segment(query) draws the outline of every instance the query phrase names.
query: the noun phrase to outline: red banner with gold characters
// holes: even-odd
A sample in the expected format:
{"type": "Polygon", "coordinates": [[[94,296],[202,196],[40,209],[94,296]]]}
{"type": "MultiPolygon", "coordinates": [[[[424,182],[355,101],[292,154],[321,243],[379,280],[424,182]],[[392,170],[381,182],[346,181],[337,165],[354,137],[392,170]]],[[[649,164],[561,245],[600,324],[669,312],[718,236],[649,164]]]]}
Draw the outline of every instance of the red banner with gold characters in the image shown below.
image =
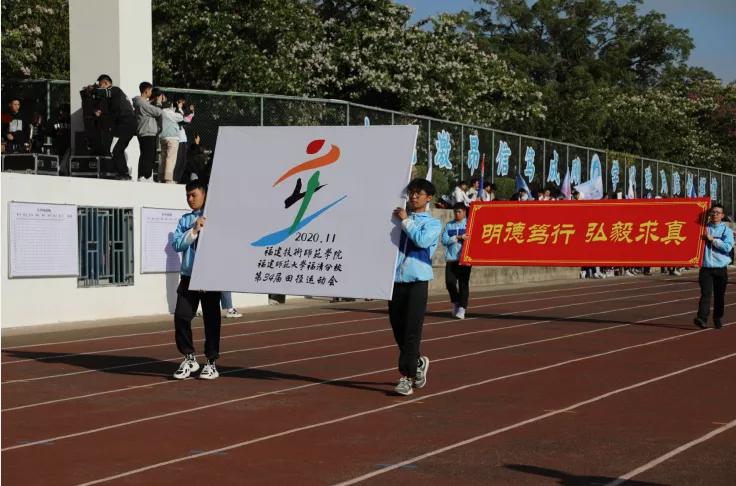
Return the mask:
{"type": "Polygon", "coordinates": [[[469,238],[462,247],[462,263],[467,265],[508,266],[663,266],[671,267],[700,266],[703,254],[705,225],[710,201],[706,198],[685,199],[594,200],[558,201],[529,201],[475,202],[470,206],[467,225],[469,238]]]}

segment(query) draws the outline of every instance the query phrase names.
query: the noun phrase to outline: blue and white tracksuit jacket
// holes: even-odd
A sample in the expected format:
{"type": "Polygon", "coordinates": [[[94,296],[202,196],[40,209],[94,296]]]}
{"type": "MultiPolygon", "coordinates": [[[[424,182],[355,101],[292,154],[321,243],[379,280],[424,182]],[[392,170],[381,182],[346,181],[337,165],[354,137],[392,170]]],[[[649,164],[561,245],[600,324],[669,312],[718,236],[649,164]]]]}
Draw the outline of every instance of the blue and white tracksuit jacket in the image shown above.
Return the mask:
{"type": "Polygon", "coordinates": [[[702,267],[709,268],[725,268],[731,263],[730,252],[734,245],[734,238],[733,231],[724,223],[715,224],[709,223],[707,226],[707,232],[714,237],[713,241],[705,245],[704,255],[702,267]]]}
{"type": "Polygon", "coordinates": [[[441,222],[426,212],[410,213],[408,218],[401,222],[402,230],[399,248],[399,252],[394,281],[398,283],[407,283],[433,280],[432,257],[437,247],[440,234],[442,230],[441,222]]]}
{"type": "Polygon", "coordinates": [[[196,250],[196,244],[198,236],[193,233],[192,229],[197,219],[202,215],[202,210],[188,213],[182,216],[179,221],[173,237],[172,246],[176,252],[183,252],[180,274],[187,277],[191,276],[196,250]]]}
{"type": "Polygon", "coordinates": [[[463,240],[459,240],[458,237],[464,235],[466,232],[467,219],[465,218],[460,221],[452,220],[446,224],[442,237],[442,242],[445,247],[445,260],[448,262],[454,262],[459,260],[461,249],[462,251],[463,240]]]}

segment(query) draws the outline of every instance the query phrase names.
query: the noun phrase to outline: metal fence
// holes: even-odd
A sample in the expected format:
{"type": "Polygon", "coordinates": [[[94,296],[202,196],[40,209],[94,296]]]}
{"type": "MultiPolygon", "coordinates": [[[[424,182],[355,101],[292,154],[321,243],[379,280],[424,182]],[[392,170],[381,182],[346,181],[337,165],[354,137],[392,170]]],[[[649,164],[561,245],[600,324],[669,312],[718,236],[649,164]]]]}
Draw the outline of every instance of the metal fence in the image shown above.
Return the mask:
{"type": "MultiPolygon", "coordinates": [[[[171,88],[162,88],[170,97],[182,95],[195,107],[195,115],[188,129],[190,141],[198,133],[205,148],[215,149],[217,131],[220,126],[335,125],[372,125],[413,124],[419,127],[415,168],[417,176],[426,174],[429,160],[434,162],[432,179],[440,194],[448,194],[457,180],[466,180],[481,176],[479,162],[483,161],[485,179],[496,183],[498,197],[507,198],[516,190],[515,178],[517,173],[523,176],[532,190],[550,189],[558,190],[569,172],[574,183],[584,182],[600,171],[606,193],[622,192],[625,197],[630,190],[637,197],[686,197],[692,193],[721,201],[729,215],[734,215],[734,175],[697,167],[698,161],[671,162],[498,130],[334,100],[171,88]]],[[[69,101],[69,83],[65,81],[3,81],[3,95],[19,96],[36,104],[36,112],[46,112],[52,121],[57,109],[69,101]]]]}
{"type": "Polygon", "coordinates": [[[129,208],[78,207],[79,259],[79,268],[78,287],[120,286],[133,285],[134,279],[133,209],[129,208]]]}

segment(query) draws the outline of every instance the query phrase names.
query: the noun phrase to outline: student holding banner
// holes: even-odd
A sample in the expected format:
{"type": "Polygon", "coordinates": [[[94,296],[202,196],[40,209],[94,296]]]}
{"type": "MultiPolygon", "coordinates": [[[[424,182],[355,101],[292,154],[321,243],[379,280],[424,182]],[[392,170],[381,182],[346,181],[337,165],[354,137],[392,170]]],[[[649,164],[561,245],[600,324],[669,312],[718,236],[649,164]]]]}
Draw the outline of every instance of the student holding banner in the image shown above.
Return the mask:
{"type": "Polygon", "coordinates": [[[184,355],[184,359],[173,376],[177,379],[184,379],[199,370],[200,366],[195,357],[192,335],[191,322],[201,301],[203,314],[205,335],[205,353],[207,362],[198,376],[203,379],[216,379],[219,375],[214,362],[219,356],[221,320],[220,309],[220,291],[196,291],[188,290],[199,236],[207,219],[202,215],[206,197],[207,186],[200,180],[193,180],[186,185],[187,203],[193,211],[183,215],[180,219],[174,234],[172,245],[175,251],[183,253],[180,274],[180,282],[177,292],[177,300],[174,317],[175,325],[175,338],[178,351],[184,355]]]}
{"type": "Polygon", "coordinates": [[[446,224],[442,237],[442,242],[445,247],[445,258],[446,262],[445,275],[445,281],[447,289],[454,307],[452,316],[459,319],[464,319],[468,304],[469,290],[469,283],[472,267],[459,264],[459,259],[463,244],[468,237],[466,233],[466,207],[461,203],[456,203],[453,209],[454,219],[446,224]]]}
{"type": "Polygon", "coordinates": [[[720,204],[712,204],[709,213],[709,220],[706,233],[702,238],[706,241],[702,266],[699,273],[699,281],[701,292],[697,315],[694,320],[694,324],[702,329],[706,327],[710,306],[711,295],[714,301],[713,312],[713,322],[716,329],[722,328],[722,319],[724,312],[725,293],[728,281],[728,266],[731,262],[730,253],[734,245],[734,238],[732,230],[722,221],[724,214],[724,207],[720,204]]]}
{"type": "Polygon", "coordinates": [[[436,190],[430,181],[418,178],[411,181],[406,189],[410,213],[404,208],[396,208],[392,214],[401,220],[402,231],[392,297],[388,305],[390,320],[396,342],[400,351],[398,367],[401,377],[395,389],[396,393],[406,396],[413,394],[413,388],[423,388],[426,384],[429,362],[429,358],[420,355],[421,336],[428,295],[428,283],[433,277],[431,258],[435,251],[442,228],[440,221],[434,218],[428,213],[427,208],[436,190]]]}

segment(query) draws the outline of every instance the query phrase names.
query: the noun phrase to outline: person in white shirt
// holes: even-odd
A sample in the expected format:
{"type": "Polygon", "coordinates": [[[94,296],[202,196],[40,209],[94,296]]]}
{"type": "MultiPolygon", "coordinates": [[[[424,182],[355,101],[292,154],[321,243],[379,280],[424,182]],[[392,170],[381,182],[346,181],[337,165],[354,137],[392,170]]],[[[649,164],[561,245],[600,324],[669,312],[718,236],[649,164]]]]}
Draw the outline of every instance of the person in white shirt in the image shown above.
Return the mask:
{"type": "Polygon", "coordinates": [[[468,185],[466,181],[459,181],[456,186],[454,190],[452,195],[454,203],[462,203],[467,206],[471,203],[466,192],[468,188],[468,185]]]}
{"type": "Polygon", "coordinates": [[[495,196],[496,189],[496,185],[488,182],[484,184],[484,189],[481,194],[481,201],[492,201],[496,199],[496,194],[495,196]]]}
{"type": "Polygon", "coordinates": [[[470,189],[466,190],[466,194],[470,200],[470,201],[474,201],[479,200],[480,188],[480,181],[477,179],[472,179],[470,189]]]}

